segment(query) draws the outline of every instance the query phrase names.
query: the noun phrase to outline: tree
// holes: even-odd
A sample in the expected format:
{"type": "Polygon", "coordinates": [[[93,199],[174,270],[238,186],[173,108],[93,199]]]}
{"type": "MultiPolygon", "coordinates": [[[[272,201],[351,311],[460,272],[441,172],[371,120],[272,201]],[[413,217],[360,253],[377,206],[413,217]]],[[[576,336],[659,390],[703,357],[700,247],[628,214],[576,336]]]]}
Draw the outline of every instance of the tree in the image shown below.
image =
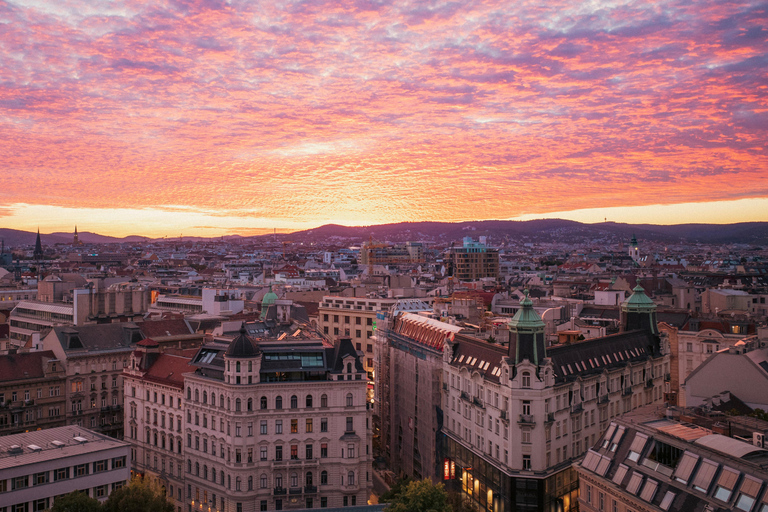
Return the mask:
{"type": "Polygon", "coordinates": [[[155,479],[147,476],[142,478],[137,476],[131,481],[129,485],[122,487],[112,492],[103,506],[103,512],[174,512],[174,508],[171,502],[167,501],[162,485],[155,479]]]}
{"type": "Polygon", "coordinates": [[[413,481],[408,484],[404,492],[395,498],[385,510],[388,512],[450,512],[451,508],[448,502],[448,496],[442,483],[435,485],[428,479],[418,481],[413,481]]]}
{"type": "Polygon", "coordinates": [[[405,478],[400,479],[387,491],[382,494],[378,499],[379,503],[391,503],[402,494],[404,493],[406,489],[408,484],[410,483],[410,479],[406,476],[405,478]]]}
{"type": "Polygon", "coordinates": [[[451,512],[476,512],[475,508],[465,494],[460,491],[447,491],[447,499],[451,512]]]}
{"type": "Polygon", "coordinates": [[[74,491],[61,497],[57,498],[54,502],[51,512],[101,512],[102,507],[100,502],[96,499],[89,497],[84,491],[74,491]]]}

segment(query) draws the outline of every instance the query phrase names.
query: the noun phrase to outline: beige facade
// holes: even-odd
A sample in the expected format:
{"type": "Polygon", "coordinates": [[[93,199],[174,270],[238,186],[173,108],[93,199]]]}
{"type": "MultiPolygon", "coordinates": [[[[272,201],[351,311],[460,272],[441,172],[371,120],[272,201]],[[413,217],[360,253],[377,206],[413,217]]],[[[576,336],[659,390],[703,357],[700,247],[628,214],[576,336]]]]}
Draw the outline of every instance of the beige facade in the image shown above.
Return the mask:
{"type": "Polygon", "coordinates": [[[230,347],[226,356],[212,344],[202,347],[193,362],[199,369],[185,378],[186,430],[185,434],[186,484],[185,497],[193,510],[211,510],[238,512],[366,505],[372,483],[371,414],[366,398],[367,383],[362,365],[348,340],[341,341],[343,350],[326,348],[319,340],[293,345],[285,340],[281,342],[260,342],[258,351],[238,356],[230,347]],[[276,369],[299,351],[303,362],[291,377],[276,369]],[[211,361],[223,361],[223,368],[218,371],[211,361]]]}

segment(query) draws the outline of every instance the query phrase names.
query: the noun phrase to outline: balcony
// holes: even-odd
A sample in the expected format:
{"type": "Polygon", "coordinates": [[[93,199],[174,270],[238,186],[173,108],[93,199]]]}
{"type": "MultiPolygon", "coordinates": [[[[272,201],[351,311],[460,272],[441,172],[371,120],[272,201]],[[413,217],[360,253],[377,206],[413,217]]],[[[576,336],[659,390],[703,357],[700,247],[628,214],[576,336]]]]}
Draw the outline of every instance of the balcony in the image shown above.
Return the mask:
{"type": "Polygon", "coordinates": [[[304,494],[315,494],[318,492],[317,487],[317,486],[312,485],[308,485],[304,487],[304,494]]]}
{"type": "Polygon", "coordinates": [[[546,423],[550,423],[554,422],[554,413],[552,412],[546,414],[546,423]]]}
{"type": "Polygon", "coordinates": [[[653,379],[648,379],[645,384],[645,388],[649,389],[654,387],[654,384],[653,379]]]}
{"type": "Polygon", "coordinates": [[[449,390],[448,389],[448,384],[445,382],[443,382],[442,385],[442,389],[445,391],[449,390]]]}
{"type": "Polygon", "coordinates": [[[518,423],[521,424],[527,424],[531,425],[535,424],[535,420],[533,415],[529,414],[520,414],[518,423]]]}
{"type": "Polygon", "coordinates": [[[583,405],[582,403],[578,403],[571,406],[571,410],[570,413],[573,414],[577,414],[583,412],[583,405]]]}
{"type": "Polygon", "coordinates": [[[285,495],[287,494],[287,489],[285,488],[279,487],[275,487],[273,491],[274,496],[285,495]]]}
{"type": "Polygon", "coordinates": [[[664,376],[664,381],[666,382],[670,382],[671,380],[671,375],[670,373],[666,373],[664,376]]]}
{"type": "Polygon", "coordinates": [[[469,396],[465,391],[461,391],[460,396],[460,398],[468,402],[470,402],[471,401],[469,396]]]}
{"type": "Polygon", "coordinates": [[[626,387],[623,389],[622,396],[629,396],[633,394],[631,385],[630,387],[626,387]]]}
{"type": "Polygon", "coordinates": [[[481,407],[479,408],[484,408],[484,405],[482,401],[479,397],[473,397],[472,403],[476,406],[481,407]]]}
{"type": "Polygon", "coordinates": [[[508,420],[508,414],[506,410],[502,410],[501,412],[500,410],[500,418],[503,420],[508,420]]]}
{"type": "Polygon", "coordinates": [[[298,495],[302,494],[303,490],[301,487],[295,488],[294,489],[293,487],[289,489],[289,494],[292,495],[298,495]]]}
{"type": "Polygon", "coordinates": [[[609,395],[606,394],[601,396],[598,399],[598,404],[602,405],[610,403],[609,402],[609,395]]]}

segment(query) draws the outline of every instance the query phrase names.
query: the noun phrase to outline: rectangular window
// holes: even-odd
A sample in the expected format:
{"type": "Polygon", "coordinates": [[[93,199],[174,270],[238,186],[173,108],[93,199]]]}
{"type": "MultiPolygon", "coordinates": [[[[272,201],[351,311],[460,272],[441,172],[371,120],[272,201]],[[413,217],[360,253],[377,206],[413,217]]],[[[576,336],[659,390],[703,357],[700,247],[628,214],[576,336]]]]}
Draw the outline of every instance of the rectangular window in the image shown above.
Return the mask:
{"type": "Polygon", "coordinates": [[[311,418],[307,418],[309,419],[306,419],[306,432],[309,433],[313,432],[313,421],[311,418]]]}
{"type": "Polygon", "coordinates": [[[328,430],[328,419],[326,418],[321,418],[321,432],[327,432],[328,430]]]}
{"type": "Polygon", "coordinates": [[[321,458],[327,458],[328,456],[328,447],[327,443],[322,443],[321,446],[321,458]]]}
{"type": "Polygon", "coordinates": [[[291,419],[291,433],[298,433],[298,420],[296,419],[291,419]]]}
{"type": "MultiPolygon", "coordinates": [[[[260,423],[260,434],[265,435],[267,434],[267,420],[261,420],[260,423]]],[[[279,422],[276,422],[280,424],[280,430],[279,432],[276,428],[276,433],[281,433],[282,427],[280,420],[277,421],[279,422]]]]}

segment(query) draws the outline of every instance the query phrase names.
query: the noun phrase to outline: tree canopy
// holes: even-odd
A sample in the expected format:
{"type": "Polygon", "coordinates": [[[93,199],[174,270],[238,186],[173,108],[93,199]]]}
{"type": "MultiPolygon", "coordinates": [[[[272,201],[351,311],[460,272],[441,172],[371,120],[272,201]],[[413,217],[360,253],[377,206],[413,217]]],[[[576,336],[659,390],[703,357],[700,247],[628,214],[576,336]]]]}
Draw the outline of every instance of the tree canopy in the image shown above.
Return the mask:
{"type": "Polygon", "coordinates": [[[448,496],[442,483],[434,485],[429,479],[418,481],[413,481],[407,484],[404,491],[393,498],[386,510],[388,512],[451,512],[451,507],[448,502],[448,496]]]}
{"type": "Polygon", "coordinates": [[[167,500],[161,485],[158,481],[149,477],[135,477],[129,485],[119,488],[112,492],[107,500],[101,508],[101,512],[173,512],[174,508],[171,502],[167,500]]]}
{"type": "Polygon", "coordinates": [[[96,499],[90,497],[82,491],[77,490],[56,499],[50,512],[101,512],[101,503],[96,499]]]}

